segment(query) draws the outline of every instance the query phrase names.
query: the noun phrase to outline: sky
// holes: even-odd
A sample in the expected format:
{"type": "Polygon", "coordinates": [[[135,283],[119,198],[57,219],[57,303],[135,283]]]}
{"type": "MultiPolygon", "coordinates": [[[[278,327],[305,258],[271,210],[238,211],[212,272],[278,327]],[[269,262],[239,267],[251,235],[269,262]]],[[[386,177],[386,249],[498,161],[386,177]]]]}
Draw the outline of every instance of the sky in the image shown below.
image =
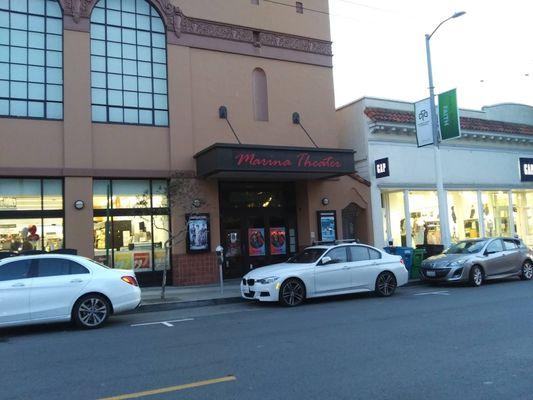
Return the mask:
{"type": "Polygon", "coordinates": [[[425,42],[425,34],[433,31],[440,22],[459,11],[466,11],[465,15],[444,23],[430,40],[435,93],[440,93],[457,87],[459,108],[479,110],[485,105],[504,103],[517,103],[533,105],[533,0],[524,0],[330,0],[330,12],[333,54],[336,107],[366,96],[414,102],[429,97],[425,42]]]}

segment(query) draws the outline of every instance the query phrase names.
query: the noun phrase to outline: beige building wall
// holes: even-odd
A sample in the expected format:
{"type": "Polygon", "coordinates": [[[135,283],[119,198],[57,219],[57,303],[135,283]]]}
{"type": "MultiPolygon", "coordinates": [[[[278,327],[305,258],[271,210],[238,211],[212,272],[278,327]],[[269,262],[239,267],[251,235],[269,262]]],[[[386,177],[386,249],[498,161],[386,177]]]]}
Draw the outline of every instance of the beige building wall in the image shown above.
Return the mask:
{"type": "MultiPolygon", "coordinates": [[[[270,31],[282,32],[300,36],[317,38],[330,41],[329,15],[323,14],[329,12],[328,0],[303,0],[304,7],[309,10],[304,10],[303,14],[296,13],[295,7],[290,7],[261,0],[258,1],[258,5],[252,4],[251,0],[172,0],[173,4],[180,7],[187,16],[243,26],[253,27],[270,31]],[[308,11],[315,10],[320,12],[308,11]]],[[[291,6],[295,5],[295,1],[282,1],[291,6]]]]}
{"type": "MultiPolygon", "coordinates": [[[[218,108],[223,105],[227,107],[230,121],[243,144],[295,146],[313,146],[300,126],[291,123],[293,111],[300,114],[302,124],[321,148],[340,148],[336,127],[331,56],[312,48],[329,44],[329,19],[327,15],[306,10],[301,15],[294,9],[259,0],[259,6],[245,0],[172,0],[173,4],[180,7],[186,17],[220,22],[228,29],[251,26],[265,34],[273,32],[294,47],[257,45],[230,39],[198,34],[177,35],[171,22],[167,21],[167,38],[169,127],[161,127],[92,123],[91,106],[90,45],[90,21],[85,14],[76,22],[67,10],[64,19],[63,43],[64,77],[64,121],[55,121],[2,118],[0,122],[2,141],[0,148],[0,176],[56,176],[65,178],[65,220],[66,246],[78,248],[82,255],[93,256],[92,187],[93,178],[151,178],[168,177],[178,171],[196,171],[194,154],[217,142],[236,143],[235,138],[225,120],[218,118],[218,108]],[[268,121],[255,121],[253,111],[252,73],[256,67],[266,72],[268,95],[268,121]],[[81,199],[87,205],[82,211],[74,210],[73,202],[81,199]],[[307,48],[306,38],[318,39],[307,48]]],[[[310,244],[311,232],[316,232],[316,210],[321,208],[321,197],[329,197],[340,221],[342,208],[354,202],[364,209],[368,208],[365,188],[350,177],[332,181],[297,182],[299,236],[301,245],[310,244]]],[[[217,180],[197,181],[206,203],[196,212],[210,212],[212,249],[220,242],[220,230],[217,180]]],[[[189,204],[173,206],[171,221],[174,233],[182,230],[189,204]]],[[[303,2],[306,8],[328,12],[327,0],[308,0],[303,2]]],[[[174,248],[175,253],[184,253],[184,242],[174,248]]],[[[162,0],[154,0],[154,4],[163,4],[162,0]]],[[[60,1],[66,7],[71,3],[60,1]]]]}

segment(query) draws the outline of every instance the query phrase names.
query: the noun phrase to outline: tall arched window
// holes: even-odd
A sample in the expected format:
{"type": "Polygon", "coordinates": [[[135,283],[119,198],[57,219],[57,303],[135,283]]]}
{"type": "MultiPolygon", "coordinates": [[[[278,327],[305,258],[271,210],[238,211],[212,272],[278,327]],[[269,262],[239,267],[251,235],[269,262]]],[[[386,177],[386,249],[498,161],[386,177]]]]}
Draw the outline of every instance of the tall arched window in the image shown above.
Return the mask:
{"type": "Polygon", "coordinates": [[[62,12],[59,3],[55,0],[0,0],[0,116],[58,119],[63,119],[63,106],[62,35],[63,31],[62,12]]]}
{"type": "Polygon", "coordinates": [[[96,122],[108,122],[164,126],[168,125],[166,31],[162,20],[156,9],[145,0],[100,0],[92,11],[91,20],[91,75],[92,97],[92,119],[96,122]]]}
{"type": "Polygon", "coordinates": [[[268,121],[268,97],[267,78],[264,70],[260,68],[256,68],[253,72],[253,98],[254,114],[255,120],[260,121],[268,121]]]}

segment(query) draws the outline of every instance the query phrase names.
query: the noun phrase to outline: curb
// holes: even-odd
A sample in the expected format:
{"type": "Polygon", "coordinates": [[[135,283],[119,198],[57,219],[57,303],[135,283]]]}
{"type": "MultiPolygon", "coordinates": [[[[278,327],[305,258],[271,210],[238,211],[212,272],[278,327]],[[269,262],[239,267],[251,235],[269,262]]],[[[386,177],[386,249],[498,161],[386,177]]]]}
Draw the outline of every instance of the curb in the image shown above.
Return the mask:
{"type": "Polygon", "coordinates": [[[236,303],[243,301],[242,297],[230,297],[226,298],[222,298],[188,301],[175,301],[163,302],[148,304],[142,304],[137,308],[129,313],[140,313],[155,312],[189,308],[202,307],[216,305],[220,305],[236,303]]]}
{"type": "MultiPolygon", "coordinates": [[[[188,301],[175,301],[161,302],[149,304],[142,304],[136,309],[127,313],[143,313],[165,311],[190,308],[211,306],[216,305],[233,304],[245,301],[239,296],[234,297],[220,298],[188,301]]],[[[413,279],[402,287],[407,287],[423,285],[425,283],[421,280],[413,279]]]]}
{"type": "Polygon", "coordinates": [[[408,283],[403,286],[404,287],[418,286],[427,283],[419,279],[411,279],[413,280],[409,280],[408,283]]]}

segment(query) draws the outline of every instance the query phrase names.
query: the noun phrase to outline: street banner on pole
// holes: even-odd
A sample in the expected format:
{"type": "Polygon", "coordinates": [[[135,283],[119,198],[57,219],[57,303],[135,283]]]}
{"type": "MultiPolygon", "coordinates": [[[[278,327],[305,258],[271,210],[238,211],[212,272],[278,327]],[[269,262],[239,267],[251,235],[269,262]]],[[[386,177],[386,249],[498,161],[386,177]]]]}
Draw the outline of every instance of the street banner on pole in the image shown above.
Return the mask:
{"type": "Polygon", "coordinates": [[[457,102],[456,88],[447,92],[442,93],[438,95],[439,120],[441,136],[442,140],[461,138],[459,112],[457,102]]]}
{"type": "Polygon", "coordinates": [[[421,147],[433,144],[434,140],[432,126],[432,116],[430,103],[430,99],[428,98],[415,103],[415,118],[416,132],[418,147],[421,147]]]}

